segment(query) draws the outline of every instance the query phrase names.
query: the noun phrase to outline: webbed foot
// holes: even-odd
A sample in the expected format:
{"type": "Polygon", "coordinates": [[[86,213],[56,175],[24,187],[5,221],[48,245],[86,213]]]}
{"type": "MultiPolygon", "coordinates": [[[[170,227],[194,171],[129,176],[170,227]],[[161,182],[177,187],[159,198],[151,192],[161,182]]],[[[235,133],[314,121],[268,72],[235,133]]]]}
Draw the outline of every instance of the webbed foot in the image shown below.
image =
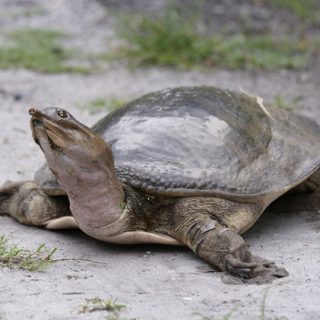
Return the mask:
{"type": "Polygon", "coordinates": [[[230,229],[222,229],[220,232],[220,241],[221,241],[227,244],[228,252],[225,256],[225,266],[227,271],[234,275],[238,276],[242,278],[249,278],[249,275],[252,269],[257,267],[258,263],[252,259],[252,255],[248,248],[248,247],[243,238],[230,229]]]}
{"type": "Polygon", "coordinates": [[[230,230],[226,229],[222,231],[221,238],[225,241],[229,242],[229,253],[225,257],[226,270],[231,274],[241,279],[241,282],[260,284],[271,282],[275,279],[288,276],[288,272],[284,268],[278,267],[272,262],[258,256],[252,255],[242,237],[230,230]]]}

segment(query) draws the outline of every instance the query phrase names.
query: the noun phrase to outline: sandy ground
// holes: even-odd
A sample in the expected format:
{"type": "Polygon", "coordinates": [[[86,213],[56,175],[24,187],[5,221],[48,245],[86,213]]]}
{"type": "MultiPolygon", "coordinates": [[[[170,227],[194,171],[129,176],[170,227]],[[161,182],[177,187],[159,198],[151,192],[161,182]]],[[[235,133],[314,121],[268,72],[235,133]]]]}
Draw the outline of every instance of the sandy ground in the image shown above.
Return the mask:
{"type": "MultiPolygon", "coordinates": [[[[202,319],[197,313],[214,319],[221,319],[235,308],[232,319],[320,319],[320,277],[319,273],[320,253],[320,214],[316,208],[306,211],[307,204],[294,212],[267,212],[250,231],[244,236],[254,253],[275,261],[289,271],[290,275],[267,285],[230,285],[223,282],[224,274],[215,271],[185,248],[158,246],[117,246],[98,242],[77,231],[67,232],[55,232],[23,226],[6,217],[0,217],[0,234],[8,237],[12,243],[18,243],[30,249],[38,247],[41,242],[52,248],[57,247],[56,259],[67,259],[57,262],[46,271],[33,273],[0,268],[0,320],[31,319],[104,319],[109,313],[101,312],[78,314],[79,307],[86,299],[98,296],[105,299],[112,297],[128,307],[122,312],[119,319],[202,319]],[[268,296],[264,306],[265,318],[261,309],[264,294],[268,296]]],[[[102,114],[90,114],[77,106],[98,97],[128,100],[147,92],[167,87],[186,85],[212,85],[237,90],[242,89],[260,95],[266,100],[271,100],[279,94],[289,101],[298,99],[298,104],[294,111],[312,117],[320,122],[320,108],[319,75],[316,69],[300,73],[289,72],[263,73],[233,72],[218,70],[199,72],[172,71],[154,68],[131,72],[119,66],[115,66],[98,75],[47,75],[21,70],[0,71],[0,185],[7,180],[21,180],[32,179],[34,173],[45,159],[31,138],[27,110],[29,106],[45,107],[58,105],[66,107],[79,119],[89,125],[95,122],[102,114]]],[[[1,17],[0,27],[7,30],[28,25],[47,28],[55,26],[79,36],[77,45],[82,48],[88,43],[98,51],[103,47],[103,38],[112,36],[112,31],[103,27],[108,14],[98,3],[92,2],[89,11],[85,0],[75,2],[53,1],[43,2],[41,14],[28,16],[23,13],[29,5],[39,6],[40,1],[26,1],[24,5],[19,1],[5,1],[0,3],[0,13],[5,8],[13,14],[1,17]],[[84,30],[96,30],[96,38],[84,30]],[[88,12],[83,20],[78,17],[88,12]]]]}

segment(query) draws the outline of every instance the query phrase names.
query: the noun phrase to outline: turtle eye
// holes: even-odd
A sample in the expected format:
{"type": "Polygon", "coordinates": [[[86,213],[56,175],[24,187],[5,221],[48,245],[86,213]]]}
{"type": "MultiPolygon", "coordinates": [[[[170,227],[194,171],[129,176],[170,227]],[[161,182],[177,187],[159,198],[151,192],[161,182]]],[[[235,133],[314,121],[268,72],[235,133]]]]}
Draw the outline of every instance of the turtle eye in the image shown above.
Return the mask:
{"type": "Polygon", "coordinates": [[[57,115],[61,118],[65,118],[63,119],[68,118],[69,118],[69,115],[65,110],[61,109],[57,109],[57,115]]]}

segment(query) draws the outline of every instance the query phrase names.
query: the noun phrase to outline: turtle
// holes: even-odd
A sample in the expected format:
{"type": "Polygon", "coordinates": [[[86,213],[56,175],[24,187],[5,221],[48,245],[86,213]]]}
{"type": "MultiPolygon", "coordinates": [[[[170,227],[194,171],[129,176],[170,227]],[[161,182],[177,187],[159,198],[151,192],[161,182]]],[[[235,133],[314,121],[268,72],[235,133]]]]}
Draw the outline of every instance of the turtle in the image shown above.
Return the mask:
{"type": "Polygon", "coordinates": [[[147,94],[108,114],[90,128],[79,122],[67,111],[60,107],[50,107],[43,110],[33,108],[29,110],[33,138],[44,153],[46,162],[35,175],[34,181],[6,182],[0,190],[0,214],[9,215],[21,223],[55,229],[76,227],[93,238],[110,243],[125,244],[153,243],[186,246],[216,269],[233,275],[241,279],[274,279],[288,274],[284,268],[278,267],[272,262],[252,254],[241,234],[250,228],[273,201],[289,191],[306,192],[315,191],[319,185],[318,171],[320,164],[320,128],[315,121],[273,106],[265,106],[261,98],[244,93],[206,86],[170,88],[147,94]]]}

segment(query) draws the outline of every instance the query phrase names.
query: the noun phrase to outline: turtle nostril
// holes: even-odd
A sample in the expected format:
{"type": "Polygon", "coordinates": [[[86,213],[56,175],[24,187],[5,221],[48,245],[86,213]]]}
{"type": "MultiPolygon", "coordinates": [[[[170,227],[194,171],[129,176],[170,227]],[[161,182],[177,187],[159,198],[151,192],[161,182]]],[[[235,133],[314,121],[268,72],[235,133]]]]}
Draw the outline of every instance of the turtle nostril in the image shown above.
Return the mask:
{"type": "Polygon", "coordinates": [[[30,116],[31,115],[34,115],[36,113],[36,109],[34,108],[30,108],[28,112],[30,116]]]}

